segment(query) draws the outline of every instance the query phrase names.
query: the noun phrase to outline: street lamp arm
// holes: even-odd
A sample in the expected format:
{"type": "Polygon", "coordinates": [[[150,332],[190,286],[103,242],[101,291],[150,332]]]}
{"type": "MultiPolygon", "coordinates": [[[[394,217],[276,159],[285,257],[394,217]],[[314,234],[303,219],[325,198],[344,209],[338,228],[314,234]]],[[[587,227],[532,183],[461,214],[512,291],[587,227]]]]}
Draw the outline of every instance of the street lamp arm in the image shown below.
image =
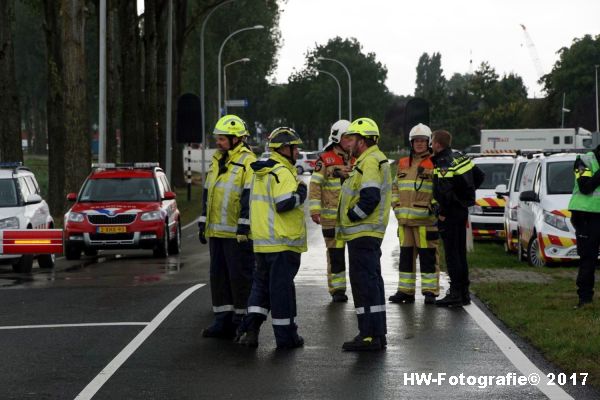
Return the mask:
{"type": "Polygon", "coordinates": [[[348,77],[348,96],[349,120],[352,121],[352,98],[351,79],[351,75],[349,70],[346,66],[345,64],[338,60],[333,58],[321,57],[316,58],[320,61],[324,60],[336,62],[338,64],[343,67],[348,77]]]}

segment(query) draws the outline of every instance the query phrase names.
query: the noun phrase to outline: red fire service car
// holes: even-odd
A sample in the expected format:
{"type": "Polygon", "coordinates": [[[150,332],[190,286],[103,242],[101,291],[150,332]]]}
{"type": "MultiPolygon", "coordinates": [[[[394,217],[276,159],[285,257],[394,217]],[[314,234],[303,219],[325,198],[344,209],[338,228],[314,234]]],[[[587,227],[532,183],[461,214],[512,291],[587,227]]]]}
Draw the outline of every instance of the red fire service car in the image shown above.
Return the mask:
{"type": "Polygon", "coordinates": [[[104,163],[92,165],[92,171],[84,183],[79,193],[68,193],[67,200],[75,202],[65,215],[65,245],[64,252],[66,258],[70,260],[79,259],[82,251],[88,256],[95,256],[99,250],[110,249],[152,249],[155,257],[166,257],[170,254],[178,254],[181,247],[181,234],[180,215],[175,199],[176,195],[172,190],[165,174],[157,163],[140,163],[124,164],[104,163]]]}

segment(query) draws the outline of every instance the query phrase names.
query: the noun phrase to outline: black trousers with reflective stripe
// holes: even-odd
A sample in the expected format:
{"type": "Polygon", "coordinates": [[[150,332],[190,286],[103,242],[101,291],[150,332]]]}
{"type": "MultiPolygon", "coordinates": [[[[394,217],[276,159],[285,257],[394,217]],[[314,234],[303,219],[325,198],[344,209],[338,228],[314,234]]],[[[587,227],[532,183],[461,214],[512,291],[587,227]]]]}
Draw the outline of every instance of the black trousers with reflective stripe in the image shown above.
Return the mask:
{"type": "MultiPolygon", "coordinates": [[[[247,308],[247,303],[252,283],[252,276],[255,266],[255,260],[252,241],[242,243],[238,243],[237,239],[221,238],[214,238],[209,238],[210,262],[210,282],[213,306],[216,307],[233,306],[234,309],[243,310],[247,308]]],[[[233,310],[229,311],[222,311],[233,314],[233,310]]],[[[217,319],[225,315],[216,315],[217,319]]],[[[220,311],[215,314],[221,314],[220,311]]]]}
{"type": "Polygon", "coordinates": [[[600,248],[600,213],[594,213],[577,211],[573,211],[571,220],[576,231],[577,245],[577,251],[580,258],[580,261],[576,283],[577,283],[579,298],[583,301],[592,301],[594,293],[595,275],[596,266],[598,262],[598,256],[600,248]]]}
{"type": "MultiPolygon", "coordinates": [[[[301,254],[293,251],[284,251],[275,253],[256,253],[257,266],[254,276],[251,293],[248,302],[248,307],[259,307],[267,311],[271,310],[275,338],[278,345],[284,345],[293,344],[297,336],[297,326],[294,320],[297,314],[294,279],[299,269],[301,260],[301,254]]],[[[266,319],[266,315],[250,310],[242,325],[242,330],[258,330],[266,319]]]]}
{"type": "Polygon", "coordinates": [[[469,276],[466,252],[466,226],[467,220],[449,221],[448,219],[444,221],[438,221],[439,232],[444,244],[445,258],[448,274],[450,278],[450,288],[462,294],[468,292],[470,283],[469,276]]]}
{"type": "Polygon", "coordinates": [[[386,322],[384,282],[381,273],[381,246],[382,240],[374,237],[360,237],[347,242],[349,254],[349,274],[354,302],[357,312],[358,324],[360,335],[365,337],[372,336],[382,336],[387,333],[386,322]],[[383,309],[372,312],[371,307],[379,307],[383,309]]]}

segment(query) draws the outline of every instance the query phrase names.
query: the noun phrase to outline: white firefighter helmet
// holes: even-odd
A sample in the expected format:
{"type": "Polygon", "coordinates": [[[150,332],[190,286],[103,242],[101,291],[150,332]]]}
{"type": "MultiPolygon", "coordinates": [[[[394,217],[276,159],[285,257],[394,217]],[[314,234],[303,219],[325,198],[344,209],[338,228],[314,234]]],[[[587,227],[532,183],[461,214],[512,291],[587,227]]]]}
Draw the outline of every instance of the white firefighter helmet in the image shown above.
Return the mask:
{"type": "Polygon", "coordinates": [[[424,138],[431,142],[432,131],[431,130],[428,126],[421,123],[417,124],[419,125],[414,126],[411,130],[409,134],[409,141],[412,141],[413,139],[420,138],[424,138]]]}
{"type": "Polygon", "coordinates": [[[342,119],[334,123],[331,128],[330,134],[328,139],[328,143],[324,147],[324,149],[328,149],[331,145],[340,143],[341,138],[343,134],[347,133],[348,128],[350,125],[350,121],[342,119]]]}

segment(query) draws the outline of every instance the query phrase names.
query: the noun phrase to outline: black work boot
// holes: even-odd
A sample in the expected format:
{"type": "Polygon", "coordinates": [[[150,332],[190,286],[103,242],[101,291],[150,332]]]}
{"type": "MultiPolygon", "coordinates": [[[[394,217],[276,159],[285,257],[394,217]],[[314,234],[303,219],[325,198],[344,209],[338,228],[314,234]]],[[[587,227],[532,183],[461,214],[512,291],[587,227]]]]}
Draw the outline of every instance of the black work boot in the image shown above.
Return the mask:
{"type": "Polygon", "coordinates": [[[463,298],[460,291],[450,289],[444,298],[436,301],[435,304],[440,307],[461,307],[463,304],[463,298]]]}
{"type": "Polygon", "coordinates": [[[573,307],[575,310],[583,308],[592,303],[592,300],[579,299],[579,300],[578,304],[573,307]]]}
{"type": "Polygon", "coordinates": [[[431,305],[436,304],[436,295],[432,293],[425,293],[424,297],[425,297],[424,303],[428,305],[431,305]]]}
{"type": "Polygon", "coordinates": [[[348,300],[348,296],[342,291],[337,291],[332,294],[332,302],[336,303],[339,302],[347,302],[348,300]]]}
{"type": "Polygon", "coordinates": [[[239,338],[236,337],[236,342],[241,345],[243,346],[250,347],[254,347],[254,348],[258,347],[258,339],[259,331],[254,330],[250,330],[244,333],[240,335],[239,334],[239,338]]]}
{"type": "Polygon", "coordinates": [[[365,337],[358,335],[351,341],[345,342],[342,347],[343,350],[348,351],[377,351],[385,349],[385,345],[381,338],[382,337],[365,337]]]}
{"type": "Polygon", "coordinates": [[[470,293],[468,289],[466,289],[462,291],[462,303],[463,305],[467,305],[471,304],[471,300],[470,293]]]}
{"type": "Polygon", "coordinates": [[[388,298],[389,301],[393,303],[402,304],[406,304],[413,303],[415,302],[415,298],[414,294],[412,295],[399,291],[396,292],[396,293],[388,298]]]}

